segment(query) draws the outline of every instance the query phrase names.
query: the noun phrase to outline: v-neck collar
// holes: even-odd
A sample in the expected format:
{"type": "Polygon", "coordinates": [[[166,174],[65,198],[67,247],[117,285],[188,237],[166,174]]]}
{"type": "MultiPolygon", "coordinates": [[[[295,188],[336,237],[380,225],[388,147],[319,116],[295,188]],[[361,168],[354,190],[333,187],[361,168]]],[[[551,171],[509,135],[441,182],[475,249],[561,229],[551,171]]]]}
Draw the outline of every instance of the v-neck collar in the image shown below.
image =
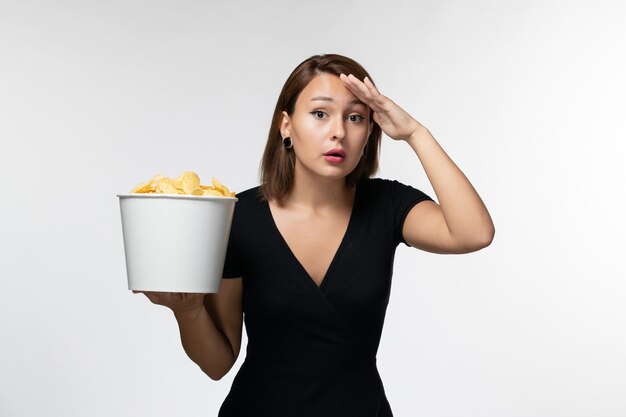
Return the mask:
{"type": "Polygon", "coordinates": [[[306,270],[289,246],[286,240],[278,228],[271,211],[268,200],[264,201],[264,205],[272,227],[278,238],[282,243],[284,248],[289,254],[290,258],[297,264],[302,273],[302,277],[317,289],[322,290],[326,285],[326,283],[333,270],[334,266],[341,255],[343,249],[349,239],[355,218],[355,213],[360,200],[359,183],[357,183],[355,187],[355,194],[352,209],[346,230],[336,251],[319,285],[315,281],[306,270]]]}

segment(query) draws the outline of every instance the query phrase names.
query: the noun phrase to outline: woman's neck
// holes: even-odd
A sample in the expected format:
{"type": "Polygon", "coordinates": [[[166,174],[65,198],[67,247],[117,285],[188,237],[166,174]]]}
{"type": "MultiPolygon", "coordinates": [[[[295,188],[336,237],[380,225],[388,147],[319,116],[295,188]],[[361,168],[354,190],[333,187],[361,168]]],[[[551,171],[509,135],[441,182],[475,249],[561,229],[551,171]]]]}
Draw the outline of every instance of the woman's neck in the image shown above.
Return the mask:
{"type": "Polygon", "coordinates": [[[314,211],[329,209],[334,209],[348,206],[351,207],[354,200],[355,188],[346,186],[345,178],[332,179],[330,178],[312,178],[305,176],[295,176],[292,190],[282,203],[291,206],[308,209],[314,211]]]}

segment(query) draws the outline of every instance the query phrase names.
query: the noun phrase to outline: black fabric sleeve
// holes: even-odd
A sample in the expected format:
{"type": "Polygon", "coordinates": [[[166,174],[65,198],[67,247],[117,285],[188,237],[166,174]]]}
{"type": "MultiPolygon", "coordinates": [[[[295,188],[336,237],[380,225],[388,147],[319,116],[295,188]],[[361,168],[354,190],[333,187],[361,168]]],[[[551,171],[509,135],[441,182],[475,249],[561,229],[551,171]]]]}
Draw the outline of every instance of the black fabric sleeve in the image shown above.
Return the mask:
{"type": "Polygon", "coordinates": [[[421,191],[417,189],[394,180],[395,181],[390,181],[392,189],[392,196],[394,220],[394,240],[396,244],[403,243],[408,246],[409,246],[405,241],[402,234],[403,225],[408,214],[413,207],[420,202],[428,200],[432,201],[432,198],[421,191]]]}
{"type": "Polygon", "coordinates": [[[238,214],[237,205],[240,202],[236,202],[235,206],[227,248],[224,265],[222,276],[222,278],[235,278],[242,277],[242,270],[240,260],[240,242],[239,237],[241,228],[239,224],[241,216],[238,214]]]}
{"type": "Polygon", "coordinates": [[[240,264],[238,260],[238,255],[232,233],[231,234],[227,249],[222,276],[222,278],[238,278],[242,276],[242,270],[240,264]]]}

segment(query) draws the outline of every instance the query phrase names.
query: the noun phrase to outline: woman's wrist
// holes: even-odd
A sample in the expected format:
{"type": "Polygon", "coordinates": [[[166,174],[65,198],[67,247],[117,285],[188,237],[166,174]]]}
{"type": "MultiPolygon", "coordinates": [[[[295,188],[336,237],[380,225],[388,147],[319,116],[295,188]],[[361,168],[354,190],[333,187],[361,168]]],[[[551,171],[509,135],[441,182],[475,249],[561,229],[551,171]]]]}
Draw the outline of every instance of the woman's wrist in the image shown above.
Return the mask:
{"type": "Polygon", "coordinates": [[[418,125],[411,135],[405,140],[414,150],[422,142],[431,135],[427,128],[420,124],[418,125]]]}

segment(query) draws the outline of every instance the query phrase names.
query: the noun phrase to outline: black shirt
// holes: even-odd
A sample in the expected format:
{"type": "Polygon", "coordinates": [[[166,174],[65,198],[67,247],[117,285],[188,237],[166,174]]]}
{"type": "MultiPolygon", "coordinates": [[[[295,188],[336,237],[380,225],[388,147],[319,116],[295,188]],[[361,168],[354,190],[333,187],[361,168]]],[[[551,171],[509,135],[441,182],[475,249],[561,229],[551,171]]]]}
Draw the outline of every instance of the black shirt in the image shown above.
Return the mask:
{"type": "Polygon", "coordinates": [[[357,184],[353,209],[346,232],[320,286],[315,283],[293,254],[274,223],[268,203],[260,198],[258,187],[240,193],[236,204],[223,274],[224,278],[243,277],[243,312],[248,341],[246,357],[220,410],[219,416],[292,417],[392,416],[376,366],[376,356],[389,297],[394,256],[397,245],[402,241],[402,227],[407,214],[414,205],[430,198],[420,191],[395,181],[369,178],[357,184]]]}

